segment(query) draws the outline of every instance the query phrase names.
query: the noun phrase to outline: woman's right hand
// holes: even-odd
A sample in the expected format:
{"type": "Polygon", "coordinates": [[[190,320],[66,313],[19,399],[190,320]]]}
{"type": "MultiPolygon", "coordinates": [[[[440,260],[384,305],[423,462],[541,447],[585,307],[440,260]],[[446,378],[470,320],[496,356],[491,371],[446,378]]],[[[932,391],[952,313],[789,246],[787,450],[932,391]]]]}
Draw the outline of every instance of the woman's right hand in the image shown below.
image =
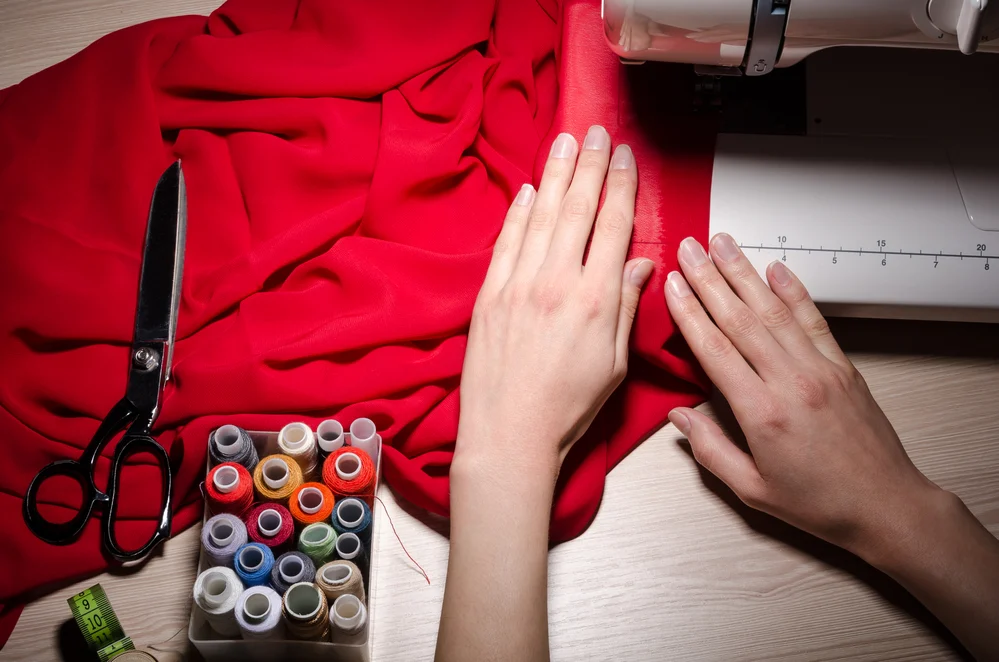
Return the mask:
{"type": "Polygon", "coordinates": [[[731,442],[713,420],[692,409],[676,409],[669,419],[688,437],[696,460],[728,485],[746,503],[870,560],[892,553],[890,547],[904,541],[918,519],[932,509],[943,510],[953,498],[925,478],[911,462],[892,427],[854,366],[841,350],[803,285],[780,261],[767,269],[768,286],[729,235],[717,235],[710,244],[711,258],[692,237],[681,244],[678,257],[685,276],[673,271],[666,281],[668,307],[705,371],[729,402],[748,443],[750,455],[731,442]]]}

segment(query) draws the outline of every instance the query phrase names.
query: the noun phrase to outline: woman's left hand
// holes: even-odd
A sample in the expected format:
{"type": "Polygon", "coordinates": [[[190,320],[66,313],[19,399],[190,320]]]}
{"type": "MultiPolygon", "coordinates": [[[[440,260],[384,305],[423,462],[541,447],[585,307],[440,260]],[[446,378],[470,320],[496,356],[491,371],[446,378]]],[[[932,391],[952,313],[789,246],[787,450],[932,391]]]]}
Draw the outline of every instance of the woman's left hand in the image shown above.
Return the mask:
{"type": "Polygon", "coordinates": [[[639,258],[625,264],[633,228],[637,173],[631,149],[621,144],[611,156],[610,136],[600,125],[590,128],[580,151],[573,136],[564,133],[555,140],[537,194],[526,184],[509,210],[473,314],[461,385],[461,410],[455,461],[468,455],[505,449],[503,461],[518,457],[531,461],[550,460],[555,471],[570,446],[583,434],[604,402],[624,378],[627,367],[629,337],[642,286],[652,271],[653,261],[639,258]],[[598,214],[598,204],[606,180],[606,199],[598,214]]]}

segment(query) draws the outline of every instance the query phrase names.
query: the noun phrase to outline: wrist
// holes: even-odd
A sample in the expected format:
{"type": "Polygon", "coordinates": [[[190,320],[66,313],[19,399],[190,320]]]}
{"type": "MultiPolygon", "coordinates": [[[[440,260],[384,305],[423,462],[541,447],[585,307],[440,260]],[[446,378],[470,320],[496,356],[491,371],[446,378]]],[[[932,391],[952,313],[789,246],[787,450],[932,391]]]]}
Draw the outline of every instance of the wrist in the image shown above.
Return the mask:
{"type": "Polygon", "coordinates": [[[953,524],[969,513],[958,497],[927,480],[924,485],[905,494],[897,508],[885,510],[852,551],[874,567],[894,577],[906,574],[913,565],[933,556],[932,550],[938,548],[942,537],[953,524]]]}
{"type": "Polygon", "coordinates": [[[529,444],[519,437],[515,439],[498,435],[477,436],[473,441],[459,433],[450,473],[452,493],[498,489],[507,492],[511,498],[520,495],[530,498],[552,497],[559,470],[559,458],[557,452],[545,450],[556,448],[556,444],[533,440],[529,444]]]}

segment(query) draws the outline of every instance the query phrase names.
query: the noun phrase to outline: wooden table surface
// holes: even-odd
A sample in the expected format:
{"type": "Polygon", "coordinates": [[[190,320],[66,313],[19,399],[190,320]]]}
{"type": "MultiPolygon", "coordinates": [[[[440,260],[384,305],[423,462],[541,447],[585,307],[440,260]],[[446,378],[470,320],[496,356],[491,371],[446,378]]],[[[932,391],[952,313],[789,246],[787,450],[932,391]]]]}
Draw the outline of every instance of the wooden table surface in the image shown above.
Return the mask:
{"type": "MultiPolygon", "coordinates": [[[[958,658],[938,624],[893,582],[846,554],[769,518],[747,510],[715,481],[700,472],[669,425],[646,441],[609,475],[600,514],[582,537],[552,550],[550,561],[551,646],[554,660],[938,660],[958,658]]],[[[999,328],[980,325],[842,320],[833,326],[896,428],[917,465],[933,480],[960,495],[995,534],[999,529],[999,328]]],[[[188,654],[186,629],[200,533],[194,529],[177,535],[142,570],[110,573],[69,586],[27,607],[0,660],[72,660],[74,639],[65,598],[99,580],[107,590],[128,634],[140,645],[188,654]]],[[[411,510],[384,488],[379,492],[411,554],[426,568],[433,582],[428,586],[404,555],[380,511],[377,515],[377,583],[372,597],[373,659],[378,662],[432,659],[447,561],[447,524],[411,510]]],[[[219,0],[0,0],[0,88],[67,57],[108,31],[159,16],[211,12],[219,0]]]]}

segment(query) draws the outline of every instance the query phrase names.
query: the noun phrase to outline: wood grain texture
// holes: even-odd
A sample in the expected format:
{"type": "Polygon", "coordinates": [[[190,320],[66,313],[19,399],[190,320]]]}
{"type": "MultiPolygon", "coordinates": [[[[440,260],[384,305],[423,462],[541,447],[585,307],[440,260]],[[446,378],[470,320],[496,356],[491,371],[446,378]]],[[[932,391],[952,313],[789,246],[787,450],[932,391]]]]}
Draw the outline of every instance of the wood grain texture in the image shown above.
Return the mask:
{"type": "MultiPolygon", "coordinates": [[[[551,551],[549,604],[553,660],[959,660],[935,621],[894,583],[841,551],[744,507],[721,484],[700,472],[670,425],[649,438],[609,475],[600,512],[584,535],[551,551]]],[[[995,534],[999,528],[999,329],[985,326],[839,320],[833,328],[866,378],[918,466],[933,480],[960,495],[995,534]]],[[[27,607],[0,660],[72,660],[72,626],[65,598],[99,581],[104,585],[127,633],[140,645],[189,653],[186,631],[199,542],[197,529],[181,533],[140,569],[107,573],[61,589],[27,607]]],[[[379,492],[408,551],[425,567],[433,581],[429,587],[398,545],[380,507],[376,509],[377,580],[372,599],[375,662],[406,662],[432,659],[447,562],[447,523],[407,508],[385,488],[379,492]]],[[[216,0],[0,0],[0,85],[8,85],[78,50],[105,32],[156,16],[210,12],[216,0]]]]}

